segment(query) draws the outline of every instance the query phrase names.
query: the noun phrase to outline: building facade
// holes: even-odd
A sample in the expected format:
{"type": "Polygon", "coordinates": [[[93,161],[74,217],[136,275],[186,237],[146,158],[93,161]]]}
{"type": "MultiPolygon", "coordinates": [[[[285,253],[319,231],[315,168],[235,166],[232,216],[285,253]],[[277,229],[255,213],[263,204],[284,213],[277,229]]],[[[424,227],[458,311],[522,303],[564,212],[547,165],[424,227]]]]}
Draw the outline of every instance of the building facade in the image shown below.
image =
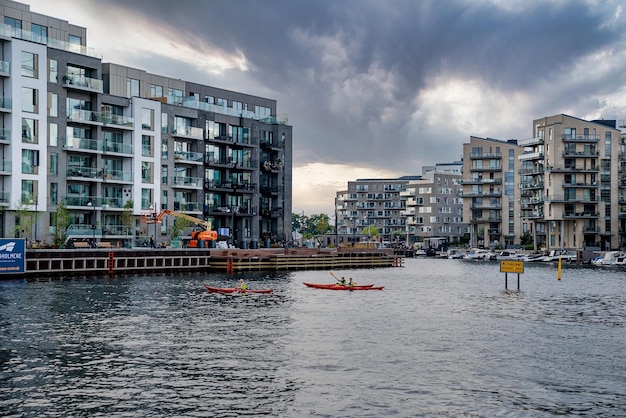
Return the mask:
{"type": "Polygon", "coordinates": [[[522,165],[519,172],[520,179],[519,186],[522,191],[520,215],[524,223],[524,230],[531,233],[538,248],[556,249],[561,248],[589,248],[605,250],[616,249],[624,245],[624,168],[624,139],[614,120],[587,121],[566,115],[561,114],[533,120],[533,138],[519,141],[525,152],[518,157],[522,165]]]}
{"type": "Polygon", "coordinates": [[[507,141],[472,136],[469,143],[463,144],[463,177],[464,221],[470,224],[470,243],[471,247],[490,246],[499,246],[506,247],[520,244],[521,226],[520,218],[515,214],[520,192],[515,183],[518,161],[517,156],[522,152],[515,140],[507,141]]]}
{"type": "Polygon", "coordinates": [[[417,243],[421,247],[430,247],[437,248],[441,245],[464,242],[469,239],[469,225],[463,221],[463,192],[461,168],[462,162],[455,165],[447,165],[428,170],[422,179],[409,181],[406,188],[406,204],[407,242],[411,244],[417,243]]]}
{"type": "Polygon", "coordinates": [[[0,65],[2,88],[0,151],[2,158],[0,193],[0,236],[17,236],[50,243],[56,231],[58,207],[63,206],[69,211],[68,239],[89,239],[130,244],[154,234],[157,241],[166,241],[173,219],[165,217],[160,224],[148,225],[163,210],[180,212],[211,223],[222,239],[239,246],[262,242],[286,240],[291,234],[292,132],[286,117],[278,115],[275,100],[152,74],[142,70],[102,61],[86,44],[86,29],[61,20],[31,12],[28,6],[8,0],[0,0],[2,27],[0,33],[3,55],[0,65]],[[134,217],[132,228],[125,227],[122,217],[128,209],[134,217]]]}

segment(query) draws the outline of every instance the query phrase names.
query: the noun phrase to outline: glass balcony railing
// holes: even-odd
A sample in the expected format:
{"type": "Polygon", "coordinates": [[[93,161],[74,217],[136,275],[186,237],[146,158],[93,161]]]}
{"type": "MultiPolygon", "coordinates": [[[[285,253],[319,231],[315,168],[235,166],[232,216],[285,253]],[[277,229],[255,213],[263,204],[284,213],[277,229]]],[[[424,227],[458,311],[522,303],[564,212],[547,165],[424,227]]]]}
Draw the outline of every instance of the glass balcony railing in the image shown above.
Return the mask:
{"type": "Polygon", "coordinates": [[[96,58],[100,58],[102,57],[96,54],[94,49],[84,46],[46,37],[42,37],[41,35],[22,29],[17,29],[5,23],[0,23],[0,35],[10,38],[15,38],[44,44],[52,48],[71,52],[96,58]]]}
{"type": "Polygon", "coordinates": [[[134,118],[120,115],[104,114],[103,112],[102,121],[105,126],[113,126],[118,127],[133,128],[134,124],[134,118]]]}
{"type": "Polygon", "coordinates": [[[175,160],[184,161],[189,161],[201,163],[203,162],[203,154],[198,152],[188,152],[176,151],[174,154],[175,160]]]}
{"type": "Polygon", "coordinates": [[[11,98],[1,97],[0,100],[0,109],[12,109],[12,100],[11,98]]]}
{"type": "Polygon", "coordinates": [[[104,180],[129,182],[133,182],[133,176],[132,172],[125,171],[121,170],[104,170],[104,180]]]}
{"type": "Polygon", "coordinates": [[[63,148],[69,150],[80,150],[99,151],[103,151],[103,141],[101,140],[73,137],[68,137],[63,139],[63,148]]]}
{"type": "Polygon", "coordinates": [[[103,151],[106,153],[116,153],[125,154],[131,156],[133,155],[133,150],[131,145],[118,142],[110,141],[105,138],[103,146],[103,151]]]}
{"type": "Polygon", "coordinates": [[[203,139],[203,129],[201,128],[186,126],[176,126],[172,131],[172,135],[188,137],[196,139],[203,139]]]}
{"type": "Polygon", "coordinates": [[[0,128],[0,141],[8,143],[10,143],[11,139],[11,130],[9,129],[4,128],[0,128]]]}
{"type": "Polygon", "coordinates": [[[171,179],[171,185],[175,187],[177,186],[197,188],[202,188],[203,184],[203,178],[193,177],[173,176],[171,179]]]}
{"type": "Polygon", "coordinates": [[[102,123],[102,118],[100,112],[91,111],[87,110],[71,109],[71,110],[67,112],[67,117],[68,121],[75,122],[100,123],[102,123]]]}
{"type": "Polygon", "coordinates": [[[6,76],[6,77],[10,76],[10,63],[7,61],[0,61],[0,76],[6,76]]]}
{"type": "Polygon", "coordinates": [[[103,92],[103,84],[102,80],[90,78],[83,75],[69,74],[64,74],[63,77],[63,85],[67,87],[77,87],[83,89],[93,90],[99,92],[103,92]]]}
{"type": "Polygon", "coordinates": [[[2,159],[4,160],[0,160],[0,172],[9,173],[12,171],[12,163],[10,160],[6,160],[2,159]]]}
{"type": "Polygon", "coordinates": [[[0,204],[9,204],[10,200],[10,192],[0,192],[0,204]]]}

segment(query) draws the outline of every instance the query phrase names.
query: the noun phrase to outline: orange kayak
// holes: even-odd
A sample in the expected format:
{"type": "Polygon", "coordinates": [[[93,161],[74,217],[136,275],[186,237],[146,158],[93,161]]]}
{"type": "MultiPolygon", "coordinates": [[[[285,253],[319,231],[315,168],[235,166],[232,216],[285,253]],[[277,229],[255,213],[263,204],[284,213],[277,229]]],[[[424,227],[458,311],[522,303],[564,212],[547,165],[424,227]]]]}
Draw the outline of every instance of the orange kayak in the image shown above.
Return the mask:
{"type": "Polygon", "coordinates": [[[224,293],[228,294],[237,293],[258,293],[267,294],[272,293],[273,289],[249,289],[243,290],[239,288],[225,288],[213,287],[205,285],[205,287],[209,293],[224,293]]]}
{"type": "Polygon", "coordinates": [[[347,285],[331,284],[319,284],[303,282],[305,286],[312,288],[324,289],[333,290],[382,290],[385,286],[374,286],[373,284],[361,285],[355,285],[351,286],[347,285]]]}

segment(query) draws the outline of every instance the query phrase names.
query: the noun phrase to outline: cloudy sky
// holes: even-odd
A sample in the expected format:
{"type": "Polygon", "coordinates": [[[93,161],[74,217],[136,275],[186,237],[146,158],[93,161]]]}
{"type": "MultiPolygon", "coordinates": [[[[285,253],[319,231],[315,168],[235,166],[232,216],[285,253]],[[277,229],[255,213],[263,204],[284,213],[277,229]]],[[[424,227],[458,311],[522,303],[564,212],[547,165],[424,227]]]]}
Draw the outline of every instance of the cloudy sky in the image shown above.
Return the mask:
{"type": "Polygon", "coordinates": [[[626,19],[622,0],[139,0],[23,0],[35,12],[51,15],[87,28],[88,46],[94,47],[104,60],[143,69],[150,72],[278,100],[278,113],[287,115],[294,132],[294,212],[333,214],[334,192],[345,189],[349,179],[421,174],[421,166],[458,160],[470,135],[500,139],[532,137],[532,119],[562,113],[585,119],[626,119],[626,19]]]}

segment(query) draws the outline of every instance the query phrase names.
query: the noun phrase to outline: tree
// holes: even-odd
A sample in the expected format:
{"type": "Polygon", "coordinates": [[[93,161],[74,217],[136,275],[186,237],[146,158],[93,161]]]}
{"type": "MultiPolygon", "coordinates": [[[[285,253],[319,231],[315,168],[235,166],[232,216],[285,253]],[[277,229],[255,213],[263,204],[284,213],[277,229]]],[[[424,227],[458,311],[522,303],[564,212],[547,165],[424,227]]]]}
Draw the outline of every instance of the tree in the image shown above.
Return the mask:
{"type": "Polygon", "coordinates": [[[58,247],[64,245],[67,237],[67,228],[69,227],[71,220],[71,216],[69,211],[66,207],[62,201],[58,206],[55,214],[55,218],[54,223],[55,227],[53,237],[53,244],[58,247]]]}
{"type": "Polygon", "coordinates": [[[123,207],[123,211],[121,215],[121,221],[126,230],[126,235],[130,235],[130,233],[134,220],[133,212],[132,211],[134,204],[133,200],[127,200],[123,207]]]}
{"type": "Polygon", "coordinates": [[[34,224],[33,220],[33,216],[29,209],[29,206],[24,203],[23,201],[19,201],[16,206],[15,216],[14,237],[19,238],[23,232],[24,237],[30,233],[32,225],[34,224]]]}

